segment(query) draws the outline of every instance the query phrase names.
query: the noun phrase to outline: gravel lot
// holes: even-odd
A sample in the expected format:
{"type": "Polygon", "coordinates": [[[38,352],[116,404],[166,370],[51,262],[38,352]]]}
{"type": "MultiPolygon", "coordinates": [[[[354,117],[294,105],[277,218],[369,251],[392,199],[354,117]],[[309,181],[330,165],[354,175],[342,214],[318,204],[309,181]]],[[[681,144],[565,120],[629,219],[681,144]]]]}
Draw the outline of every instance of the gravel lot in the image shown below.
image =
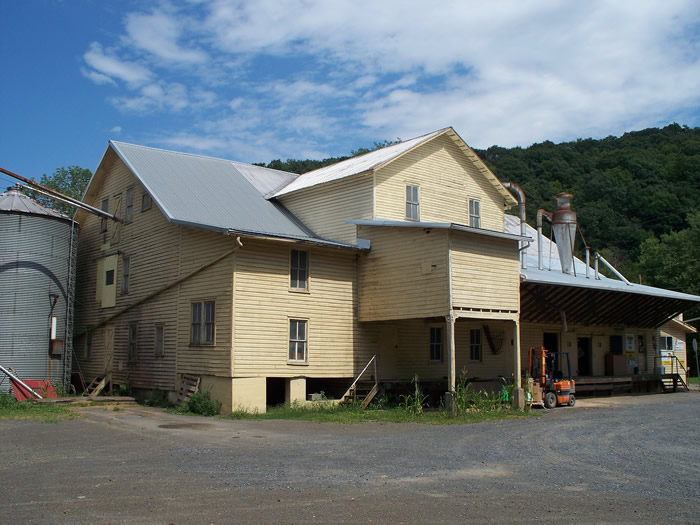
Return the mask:
{"type": "Polygon", "coordinates": [[[537,412],[535,418],[469,425],[366,424],[346,425],[285,421],[234,421],[170,415],[160,410],[133,406],[116,411],[102,407],[81,408],[82,419],[52,424],[12,421],[0,423],[2,489],[0,493],[0,523],[393,523],[493,523],[516,522],[575,523],[700,523],[700,391],[676,394],[579,400],[576,407],[537,412]]]}

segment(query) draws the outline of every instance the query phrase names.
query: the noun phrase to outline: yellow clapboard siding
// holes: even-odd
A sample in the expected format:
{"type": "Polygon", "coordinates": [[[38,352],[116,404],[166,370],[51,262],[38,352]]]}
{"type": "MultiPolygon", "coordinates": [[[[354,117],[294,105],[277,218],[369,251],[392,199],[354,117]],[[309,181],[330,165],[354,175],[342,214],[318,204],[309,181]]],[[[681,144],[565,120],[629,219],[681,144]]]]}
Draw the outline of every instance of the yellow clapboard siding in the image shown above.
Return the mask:
{"type": "Polygon", "coordinates": [[[362,226],[357,230],[360,237],[372,240],[372,249],[368,254],[362,255],[360,260],[359,283],[360,295],[359,299],[360,321],[372,321],[406,318],[415,318],[445,315],[448,308],[447,252],[447,232],[438,230],[427,231],[420,228],[391,228],[362,226]]]}
{"type": "Polygon", "coordinates": [[[406,197],[405,188],[407,184],[418,185],[420,189],[420,221],[425,222],[445,222],[469,225],[468,201],[473,198],[479,200],[481,209],[481,228],[499,231],[503,231],[504,198],[491,183],[449,137],[441,136],[404,155],[376,171],[374,217],[393,220],[406,220],[406,197]]]}
{"type": "Polygon", "coordinates": [[[519,311],[519,263],[517,241],[493,238],[461,232],[452,232],[450,246],[450,260],[452,272],[452,300],[454,308],[475,308],[519,311]]]}
{"type": "Polygon", "coordinates": [[[359,363],[367,361],[371,355],[356,322],[354,308],[356,301],[356,254],[350,252],[309,248],[309,293],[289,291],[289,272],[290,250],[300,246],[249,240],[235,256],[234,300],[234,376],[313,377],[351,377],[356,371],[359,363]],[[301,365],[288,363],[289,318],[308,319],[308,363],[301,365]]]}
{"type": "Polygon", "coordinates": [[[280,202],[318,235],[341,242],[355,243],[357,239],[355,225],[345,223],[349,219],[372,219],[372,189],[373,179],[371,174],[364,174],[350,177],[312,187],[280,197],[280,202]]]}

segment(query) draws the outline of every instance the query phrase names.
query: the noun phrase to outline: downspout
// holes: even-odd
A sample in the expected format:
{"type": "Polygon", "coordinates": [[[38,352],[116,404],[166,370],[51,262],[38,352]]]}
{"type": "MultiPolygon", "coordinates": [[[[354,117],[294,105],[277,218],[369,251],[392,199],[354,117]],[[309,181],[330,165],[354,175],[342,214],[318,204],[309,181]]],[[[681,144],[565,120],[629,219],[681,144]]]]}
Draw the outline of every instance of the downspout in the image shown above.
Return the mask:
{"type": "MultiPolygon", "coordinates": [[[[527,237],[526,220],[526,198],[524,192],[517,184],[510,182],[504,182],[503,186],[517,197],[519,206],[521,237],[527,237]]],[[[529,242],[525,241],[521,241],[520,257],[521,257],[521,269],[527,269],[527,247],[529,246],[529,242]]]]}

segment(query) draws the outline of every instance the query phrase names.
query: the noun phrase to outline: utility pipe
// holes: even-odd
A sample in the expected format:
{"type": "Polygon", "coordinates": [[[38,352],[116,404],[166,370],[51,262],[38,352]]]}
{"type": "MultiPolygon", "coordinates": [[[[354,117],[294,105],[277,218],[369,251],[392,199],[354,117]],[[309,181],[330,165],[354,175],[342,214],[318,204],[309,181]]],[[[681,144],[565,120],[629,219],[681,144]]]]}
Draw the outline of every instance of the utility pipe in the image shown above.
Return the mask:
{"type": "MultiPolygon", "coordinates": [[[[542,231],[543,217],[547,217],[547,219],[551,222],[552,218],[552,214],[544,209],[539,209],[537,212],[537,221],[538,243],[538,269],[543,270],[542,240],[542,231]]],[[[550,270],[551,268],[551,260],[550,262],[550,270]]]]}
{"type": "Polygon", "coordinates": [[[590,249],[587,245],[586,248],[586,279],[590,279],[590,249]]]}
{"type": "Polygon", "coordinates": [[[631,285],[631,283],[615,268],[602,256],[600,254],[596,253],[596,258],[601,260],[615,275],[627,285],[631,285]]]}
{"type": "MultiPolygon", "coordinates": [[[[516,196],[519,204],[521,236],[526,238],[527,234],[526,213],[526,198],[524,192],[517,184],[510,182],[506,182],[502,185],[516,196]]],[[[521,269],[527,269],[527,254],[526,250],[530,243],[526,241],[521,241],[521,248],[520,252],[521,260],[521,269]]]]}
{"type": "Polygon", "coordinates": [[[0,365],[0,371],[4,372],[8,376],[32,394],[39,399],[43,399],[43,397],[26,384],[18,377],[12,373],[4,367],[0,365]]]}
{"type": "Polygon", "coordinates": [[[75,207],[86,210],[99,216],[120,222],[124,222],[115,216],[104,211],[86,204],[78,200],[63,194],[33,181],[22,176],[0,167],[0,172],[22,181],[33,190],[57,200],[65,202],[75,207]]]}

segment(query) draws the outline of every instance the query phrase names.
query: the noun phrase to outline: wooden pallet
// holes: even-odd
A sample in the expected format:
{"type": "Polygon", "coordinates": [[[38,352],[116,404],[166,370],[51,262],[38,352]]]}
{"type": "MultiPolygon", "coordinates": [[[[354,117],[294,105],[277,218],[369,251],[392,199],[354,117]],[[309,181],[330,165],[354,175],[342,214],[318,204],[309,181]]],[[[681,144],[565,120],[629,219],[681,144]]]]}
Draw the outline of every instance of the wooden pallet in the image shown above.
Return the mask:
{"type": "Polygon", "coordinates": [[[181,404],[199,390],[199,388],[201,377],[187,374],[182,374],[179,392],[178,393],[177,403],[181,404]]]}

